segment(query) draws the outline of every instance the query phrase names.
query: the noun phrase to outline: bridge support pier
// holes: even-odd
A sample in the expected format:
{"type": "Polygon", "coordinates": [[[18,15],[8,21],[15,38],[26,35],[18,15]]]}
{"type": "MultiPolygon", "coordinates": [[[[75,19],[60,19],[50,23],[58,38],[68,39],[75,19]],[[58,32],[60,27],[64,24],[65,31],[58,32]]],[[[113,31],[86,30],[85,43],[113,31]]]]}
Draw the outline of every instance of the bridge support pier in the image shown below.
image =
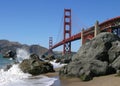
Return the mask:
{"type": "Polygon", "coordinates": [[[81,41],[83,45],[84,43],[84,27],[81,32],[81,41]]]}
{"type": "Polygon", "coordinates": [[[100,32],[99,22],[97,20],[94,27],[94,37],[96,37],[100,32]]]}

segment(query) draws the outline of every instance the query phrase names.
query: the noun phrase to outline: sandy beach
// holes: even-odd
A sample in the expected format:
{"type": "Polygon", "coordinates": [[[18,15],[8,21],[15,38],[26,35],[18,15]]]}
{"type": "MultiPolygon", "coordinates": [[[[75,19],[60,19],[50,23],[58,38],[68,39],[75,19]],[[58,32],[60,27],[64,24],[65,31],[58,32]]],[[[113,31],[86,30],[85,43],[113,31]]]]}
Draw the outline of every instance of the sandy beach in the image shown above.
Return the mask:
{"type": "Polygon", "coordinates": [[[63,80],[61,80],[63,85],[61,86],[120,86],[120,77],[115,77],[115,75],[108,75],[106,76],[96,77],[92,80],[87,82],[84,82],[76,78],[69,79],[63,80]]]}
{"type": "Polygon", "coordinates": [[[59,76],[58,72],[54,72],[56,73],[50,73],[44,74],[49,77],[55,77],[59,79],[51,86],[120,86],[120,77],[116,76],[115,74],[103,76],[98,77],[94,77],[93,80],[86,82],[81,81],[79,78],[59,78],[59,76]]]}

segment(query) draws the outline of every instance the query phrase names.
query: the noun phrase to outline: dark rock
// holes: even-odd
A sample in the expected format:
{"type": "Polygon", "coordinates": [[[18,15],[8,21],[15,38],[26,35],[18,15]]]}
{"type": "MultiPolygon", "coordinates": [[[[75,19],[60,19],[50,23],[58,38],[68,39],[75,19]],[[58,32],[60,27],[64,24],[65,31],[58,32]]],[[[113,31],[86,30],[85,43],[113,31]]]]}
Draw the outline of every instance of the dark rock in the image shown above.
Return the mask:
{"type": "Polygon", "coordinates": [[[94,38],[88,42],[82,45],[78,52],[72,57],[72,61],[66,66],[63,67],[59,72],[60,75],[63,76],[72,76],[81,78],[83,81],[87,81],[92,79],[94,76],[98,76],[103,75],[114,73],[119,69],[120,69],[120,48],[119,46],[120,42],[120,38],[117,36],[113,34],[108,32],[104,32],[99,34],[94,38]]]}
{"type": "Polygon", "coordinates": [[[62,68],[59,73],[61,73],[59,74],[64,76],[64,74],[68,74],[65,76],[73,76],[81,78],[81,79],[86,81],[92,79],[94,75],[95,76],[105,75],[107,73],[108,63],[107,62],[103,62],[98,60],[93,60],[89,61],[81,61],[77,62],[79,61],[75,62],[71,62],[68,66],[62,68]],[[91,75],[88,75],[89,74],[91,75]],[[87,79],[88,78],[90,79],[87,79]]]}
{"type": "Polygon", "coordinates": [[[22,64],[21,62],[19,66],[23,72],[32,74],[33,75],[37,75],[50,72],[54,72],[53,65],[47,62],[43,62],[39,60],[30,59],[27,59],[23,60],[22,64]]]}
{"type": "Polygon", "coordinates": [[[2,56],[5,58],[11,58],[15,59],[16,57],[16,53],[11,50],[10,50],[5,53],[6,54],[2,56]]]}

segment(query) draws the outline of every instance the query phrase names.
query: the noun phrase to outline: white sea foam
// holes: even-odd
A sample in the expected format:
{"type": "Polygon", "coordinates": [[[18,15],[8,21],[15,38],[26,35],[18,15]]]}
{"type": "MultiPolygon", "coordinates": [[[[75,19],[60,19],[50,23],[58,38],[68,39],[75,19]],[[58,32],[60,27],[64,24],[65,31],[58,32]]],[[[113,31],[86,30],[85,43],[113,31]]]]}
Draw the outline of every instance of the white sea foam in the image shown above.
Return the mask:
{"type": "Polygon", "coordinates": [[[59,68],[65,66],[63,65],[68,65],[66,64],[55,63],[56,60],[53,61],[50,61],[51,65],[52,64],[54,68],[59,68]]]}
{"type": "Polygon", "coordinates": [[[28,76],[32,76],[31,75],[23,73],[20,69],[19,70],[18,63],[17,65],[13,65],[8,71],[4,71],[2,68],[0,71],[0,86],[13,86],[9,84],[13,84],[14,82],[14,84],[20,82],[22,82],[22,79],[24,79],[28,77],[28,76]]]}
{"type": "Polygon", "coordinates": [[[27,52],[27,50],[18,48],[16,52],[17,52],[17,60],[20,62],[25,59],[29,59],[30,54],[31,53],[27,52]]]}
{"type": "Polygon", "coordinates": [[[16,64],[12,66],[8,71],[4,71],[2,68],[0,71],[0,86],[49,86],[53,84],[56,79],[54,78],[49,78],[45,76],[32,76],[29,74],[24,73],[19,69],[18,64],[16,64]]]}

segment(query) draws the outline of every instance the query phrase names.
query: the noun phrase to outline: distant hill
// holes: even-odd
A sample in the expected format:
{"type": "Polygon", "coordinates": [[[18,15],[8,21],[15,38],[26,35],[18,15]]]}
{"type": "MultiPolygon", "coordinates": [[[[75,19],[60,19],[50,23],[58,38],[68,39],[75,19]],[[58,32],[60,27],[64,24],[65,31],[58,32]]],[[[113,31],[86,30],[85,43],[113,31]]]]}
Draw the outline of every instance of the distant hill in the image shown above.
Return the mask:
{"type": "Polygon", "coordinates": [[[5,54],[8,50],[11,50],[15,52],[17,48],[25,49],[29,52],[31,53],[35,53],[40,56],[41,55],[45,53],[48,49],[38,45],[29,45],[23,44],[16,42],[14,42],[6,40],[0,40],[0,52],[1,54],[5,54]]]}

